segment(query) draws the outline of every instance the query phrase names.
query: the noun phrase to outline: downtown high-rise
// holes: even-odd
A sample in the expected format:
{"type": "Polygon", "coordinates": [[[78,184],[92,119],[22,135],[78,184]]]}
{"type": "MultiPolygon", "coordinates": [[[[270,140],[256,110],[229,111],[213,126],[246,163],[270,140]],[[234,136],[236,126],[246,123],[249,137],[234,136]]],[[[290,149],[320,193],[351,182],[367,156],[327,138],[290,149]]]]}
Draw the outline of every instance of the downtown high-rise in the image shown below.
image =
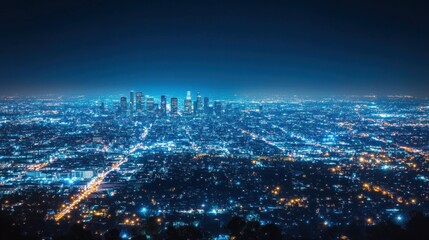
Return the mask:
{"type": "Polygon", "coordinates": [[[187,115],[192,115],[192,101],[191,92],[189,91],[187,91],[186,100],[185,98],[184,107],[184,111],[185,109],[184,113],[187,115]]]}

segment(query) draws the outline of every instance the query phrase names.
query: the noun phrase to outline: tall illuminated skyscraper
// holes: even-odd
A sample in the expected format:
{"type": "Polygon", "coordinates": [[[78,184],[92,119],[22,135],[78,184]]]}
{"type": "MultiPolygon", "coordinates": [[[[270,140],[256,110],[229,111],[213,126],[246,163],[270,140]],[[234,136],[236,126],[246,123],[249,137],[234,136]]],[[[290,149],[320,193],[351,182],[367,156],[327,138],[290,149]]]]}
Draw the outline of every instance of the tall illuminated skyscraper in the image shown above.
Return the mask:
{"type": "Polygon", "coordinates": [[[191,92],[189,91],[187,91],[187,95],[184,103],[185,107],[185,114],[190,115],[192,114],[192,103],[191,92]]]}
{"type": "Polygon", "coordinates": [[[100,108],[100,112],[104,112],[105,110],[105,106],[104,102],[101,102],[100,108]]]}
{"type": "Polygon", "coordinates": [[[193,108],[194,111],[193,112],[196,117],[198,114],[199,114],[197,101],[194,101],[193,108]]]}
{"type": "Polygon", "coordinates": [[[228,115],[232,114],[233,108],[231,103],[229,102],[228,102],[225,107],[225,114],[228,115]]]}
{"type": "Polygon", "coordinates": [[[121,110],[120,101],[116,100],[113,100],[113,108],[117,113],[120,112],[121,112],[121,110]]]}
{"type": "Polygon", "coordinates": [[[215,101],[214,106],[214,111],[216,115],[217,116],[221,116],[222,112],[222,103],[219,101],[215,101]]]}
{"type": "Polygon", "coordinates": [[[136,92],[136,111],[138,115],[141,115],[143,111],[143,104],[142,100],[143,100],[142,96],[142,92],[136,92]]]}
{"type": "Polygon", "coordinates": [[[148,97],[147,100],[147,112],[150,113],[154,113],[155,109],[154,98],[152,97],[148,97]]]}
{"type": "Polygon", "coordinates": [[[120,107],[121,113],[126,113],[127,111],[127,106],[128,106],[127,102],[127,98],[125,97],[121,97],[120,100],[120,107]]]}
{"type": "Polygon", "coordinates": [[[145,95],[143,93],[142,96],[142,110],[144,113],[147,109],[147,99],[145,95]]]}
{"type": "Polygon", "coordinates": [[[209,98],[208,97],[204,97],[204,111],[207,115],[209,108],[209,98]]]}
{"type": "Polygon", "coordinates": [[[165,116],[166,114],[166,110],[167,100],[165,95],[162,95],[161,98],[161,115],[165,116]]]}
{"type": "Polygon", "coordinates": [[[130,92],[130,114],[133,115],[134,109],[134,103],[135,105],[134,98],[134,92],[132,89],[130,92]]]}
{"type": "Polygon", "coordinates": [[[171,99],[171,116],[177,116],[178,114],[178,98],[174,98],[176,97],[172,98],[171,99]]]}
{"type": "Polygon", "coordinates": [[[202,102],[202,98],[199,92],[197,92],[196,105],[196,109],[193,110],[198,114],[200,114],[202,112],[203,106],[202,102]]]}

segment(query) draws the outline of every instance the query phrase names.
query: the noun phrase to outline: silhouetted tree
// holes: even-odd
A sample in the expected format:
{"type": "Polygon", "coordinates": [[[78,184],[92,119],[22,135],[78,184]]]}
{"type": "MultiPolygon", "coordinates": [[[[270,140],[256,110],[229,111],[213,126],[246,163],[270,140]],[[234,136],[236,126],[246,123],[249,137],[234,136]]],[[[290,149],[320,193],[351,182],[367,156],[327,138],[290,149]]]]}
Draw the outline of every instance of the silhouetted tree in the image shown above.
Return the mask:
{"type": "Polygon", "coordinates": [[[6,239],[10,240],[15,239],[19,240],[24,238],[21,234],[21,228],[16,225],[11,217],[6,213],[2,211],[0,211],[0,224],[1,228],[0,233],[1,239],[6,239]]]}
{"type": "Polygon", "coordinates": [[[260,239],[267,240],[281,240],[282,238],[281,230],[280,229],[277,225],[273,224],[267,224],[262,227],[260,231],[260,239]]]}
{"type": "Polygon", "coordinates": [[[109,230],[104,234],[104,239],[107,240],[120,240],[120,231],[118,229],[114,228],[109,230]]]}
{"type": "Polygon", "coordinates": [[[412,214],[412,216],[404,228],[390,221],[381,222],[373,226],[366,226],[363,224],[358,224],[354,223],[349,226],[335,226],[324,231],[320,237],[323,239],[337,239],[345,235],[348,239],[357,240],[405,240],[412,239],[423,240],[429,239],[429,217],[421,213],[417,212],[412,214]]]}
{"type": "Polygon", "coordinates": [[[147,239],[146,235],[140,234],[137,235],[132,237],[131,240],[147,240],[147,239]]]}
{"type": "Polygon", "coordinates": [[[203,237],[203,235],[200,229],[194,226],[185,226],[180,228],[179,227],[179,231],[184,238],[184,239],[195,240],[202,239],[203,237]]]}
{"type": "Polygon", "coordinates": [[[238,216],[234,216],[228,223],[226,226],[226,228],[229,232],[231,236],[237,237],[240,236],[241,232],[244,228],[246,224],[246,222],[244,218],[238,216]]]}
{"type": "Polygon", "coordinates": [[[147,219],[145,225],[145,229],[146,233],[152,237],[156,236],[160,233],[161,229],[161,224],[158,218],[156,217],[151,217],[147,219]]]}
{"type": "Polygon", "coordinates": [[[178,239],[179,238],[179,234],[176,228],[172,226],[169,226],[166,231],[167,239],[170,240],[178,239]]]}
{"type": "Polygon", "coordinates": [[[194,226],[183,226],[176,228],[170,226],[167,230],[167,238],[173,240],[198,240],[203,238],[203,235],[199,228],[198,228],[194,226]]]}
{"type": "Polygon", "coordinates": [[[341,230],[338,226],[334,226],[324,230],[321,234],[321,238],[326,240],[330,240],[337,239],[341,236],[341,230]]]}
{"type": "Polygon", "coordinates": [[[383,222],[369,228],[368,231],[368,235],[367,239],[370,240],[400,240],[404,239],[404,233],[403,229],[399,226],[389,221],[387,222],[383,222]]]}
{"type": "MultiPolygon", "coordinates": [[[[379,223],[373,226],[368,226],[363,222],[359,222],[349,225],[340,225],[329,228],[321,234],[314,236],[318,239],[341,239],[345,237],[352,240],[409,240],[407,239],[425,240],[429,239],[429,217],[421,213],[413,213],[410,219],[404,228],[390,221],[379,223]]],[[[150,217],[146,221],[142,228],[137,227],[133,229],[127,229],[132,231],[132,240],[145,240],[150,239],[161,240],[199,240],[204,238],[201,229],[192,225],[177,227],[170,226],[163,233],[161,221],[158,217],[150,217]]],[[[258,221],[247,221],[243,218],[238,216],[234,216],[225,227],[230,232],[230,237],[239,240],[279,240],[283,239],[282,233],[279,227],[274,224],[261,225],[258,221]]],[[[11,240],[33,240],[37,238],[22,233],[21,229],[9,215],[0,211],[0,239],[11,240]]],[[[56,240],[91,240],[95,239],[89,231],[85,229],[79,224],[73,224],[65,234],[56,240]]],[[[102,240],[120,240],[120,230],[113,228],[104,234],[102,240]]],[[[40,228],[46,228],[46,225],[40,224],[40,228]]],[[[39,229],[43,232],[47,229],[39,229]]]]}
{"type": "Polygon", "coordinates": [[[91,240],[93,239],[91,235],[90,231],[87,230],[83,228],[84,227],[80,224],[76,224],[72,225],[69,231],[63,236],[58,239],[63,240],[91,240]]]}
{"type": "Polygon", "coordinates": [[[146,232],[145,232],[143,227],[138,226],[136,227],[130,228],[129,230],[131,233],[131,239],[134,240],[147,240],[146,232]]]}
{"type": "Polygon", "coordinates": [[[261,225],[260,222],[256,221],[250,221],[248,222],[247,222],[243,230],[242,237],[240,238],[250,240],[255,240],[259,239],[260,229],[261,225]]]}
{"type": "Polygon", "coordinates": [[[364,227],[361,224],[353,223],[351,224],[345,228],[345,234],[341,234],[351,239],[356,240],[362,240],[366,239],[365,231],[364,227]]]}
{"type": "Polygon", "coordinates": [[[261,227],[260,222],[256,221],[251,221],[247,222],[244,218],[236,216],[230,220],[226,226],[226,229],[230,232],[230,236],[238,240],[282,240],[282,234],[280,228],[274,224],[268,224],[261,227]]]}
{"type": "Polygon", "coordinates": [[[429,239],[429,216],[426,216],[419,212],[414,212],[411,217],[410,221],[407,223],[406,227],[406,231],[405,233],[409,240],[410,239],[429,239]]]}

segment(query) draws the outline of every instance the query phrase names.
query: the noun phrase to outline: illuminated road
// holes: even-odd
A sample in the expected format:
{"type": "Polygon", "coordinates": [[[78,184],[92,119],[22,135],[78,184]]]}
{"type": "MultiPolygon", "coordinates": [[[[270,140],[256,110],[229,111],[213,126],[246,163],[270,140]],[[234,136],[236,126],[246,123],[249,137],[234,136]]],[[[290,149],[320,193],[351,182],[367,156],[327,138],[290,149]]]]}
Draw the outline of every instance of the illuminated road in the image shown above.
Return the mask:
{"type": "Polygon", "coordinates": [[[329,146],[318,142],[312,139],[307,138],[299,134],[298,134],[291,132],[288,131],[281,127],[274,124],[270,125],[274,128],[278,129],[289,136],[296,139],[304,142],[305,144],[310,145],[316,147],[320,147],[332,152],[339,151],[339,148],[334,146],[329,146]]]}
{"type": "Polygon", "coordinates": [[[245,130],[241,128],[238,128],[241,132],[248,135],[254,140],[259,140],[271,146],[276,148],[282,152],[283,154],[285,151],[286,150],[282,147],[278,146],[274,143],[268,140],[264,137],[262,137],[256,134],[249,131],[245,130]]]}
{"type": "MultiPolygon", "coordinates": [[[[114,164],[88,183],[85,190],[72,197],[72,202],[67,206],[66,206],[55,215],[54,218],[57,221],[61,220],[64,216],[71,212],[78,204],[87,198],[93,193],[97,191],[99,187],[104,180],[107,175],[113,171],[119,169],[120,166],[125,163],[129,160],[129,156],[137,150],[142,148],[144,146],[140,143],[135,146],[131,147],[129,151],[123,159],[118,162],[114,164]]],[[[151,126],[145,130],[143,134],[142,133],[141,139],[144,140],[148,134],[151,126]]],[[[109,150],[106,147],[105,150],[109,150]]]]}
{"type": "Polygon", "coordinates": [[[192,149],[195,151],[193,152],[199,153],[200,151],[197,145],[192,139],[192,137],[188,128],[187,127],[183,127],[182,130],[184,130],[186,135],[187,135],[187,136],[189,140],[189,144],[190,142],[192,149]]]}

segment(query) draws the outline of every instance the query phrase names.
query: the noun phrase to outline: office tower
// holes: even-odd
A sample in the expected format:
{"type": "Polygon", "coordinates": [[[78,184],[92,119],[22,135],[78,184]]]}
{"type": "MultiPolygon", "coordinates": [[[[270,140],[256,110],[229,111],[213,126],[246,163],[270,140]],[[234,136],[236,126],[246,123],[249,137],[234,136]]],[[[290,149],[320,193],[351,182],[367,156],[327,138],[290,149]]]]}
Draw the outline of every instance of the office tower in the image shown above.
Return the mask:
{"type": "Polygon", "coordinates": [[[207,114],[208,116],[212,116],[213,114],[213,106],[209,106],[207,110],[207,114]]]}
{"type": "Polygon", "coordinates": [[[225,109],[225,114],[227,115],[231,115],[233,110],[232,104],[231,103],[227,103],[225,109]]]}
{"type": "Polygon", "coordinates": [[[184,105],[185,105],[185,114],[190,115],[192,114],[192,105],[191,92],[189,91],[187,91],[187,94],[184,105]]]}
{"type": "Polygon", "coordinates": [[[127,98],[125,97],[121,97],[120,100],[120,107],[121,113],[126,113],[128,104],[127,103],[127,98]]]}
{"type": "Polygon", "coordinates": [[[154,103],[153,107],[153,111],[152,111],[154,115],[159,115],[159,104],[158,103],[154,103]]]}
{"type": "Polygon", "coordinates": [[[101,102],[100,111],[103,112],[105,111],[105,106],[104,102],[101,102]]]}
{"type": "Polygon", "coordinates": [[[148,97],[147,100],[147,112],[150,113],[154,113],[155,109],[154,98],[152,97],[148,97]]]}
{"type": "Polygon", "coordinates": [[[198,102],[196,101],[195,100],[193,105],[194,115],[198,115],[199,114],[198,107],[198,102]]]}
{"type": "Polygon", "coordinates": [[[147,100],[146,96],[142,94],[142,110],[144,113],[147,109],[146,110],[147,104],[147,100]]]}
{"type": "Polygon", "coordinates": [[[209,98],[208,97],[204,97],[204,111],[207,115],[209,108],[209,98]]]}
{"type": "Polygon", "coordinates": [[[165,116],[166,114],[166,110],[167,100],[165,95],[162,95],[161,98],[161,115],[165,116]]]}
{"type": "Polygon", "coordinates": [[[116,113],[121,112],[120,101],[116,100],[111,101],[113,102],[113,109],[114,109],[116,113]]]}
{"type": "Polygon", "coordinates": [[[142,92],[136,92],[136,111],[138,115],[141,115],[143,111],[143,104],[142,100],[143,100],[142,96],[142,92]]]}
{"type": "Polygon", "coordinates": [[[132,115],[134,111],[134,103],[135,105],[134,100],[134,91],[130,91],[130,114],[132,115]]]}
{"type": "Polygon", "coordinates": [[[201,113],[203,108],[202,99],[202,98],[199,92],[197,92],[196,106],[196,110],[193,111],[196,111],[197,113],[201,113]]]}
{"type": "Polygon", "coordinates": [[[221,116],[222,110],[222,105],[220,101],[215,101],[214,106],[214,111],[216,115],[217,116],[221,116]]]}
{"type": "Polygon", "coordinates": [[[176,97],[172,98],[171,99],[171,116],[177,116],[178,114],[178,98],[174,98],[176,97]]]}

